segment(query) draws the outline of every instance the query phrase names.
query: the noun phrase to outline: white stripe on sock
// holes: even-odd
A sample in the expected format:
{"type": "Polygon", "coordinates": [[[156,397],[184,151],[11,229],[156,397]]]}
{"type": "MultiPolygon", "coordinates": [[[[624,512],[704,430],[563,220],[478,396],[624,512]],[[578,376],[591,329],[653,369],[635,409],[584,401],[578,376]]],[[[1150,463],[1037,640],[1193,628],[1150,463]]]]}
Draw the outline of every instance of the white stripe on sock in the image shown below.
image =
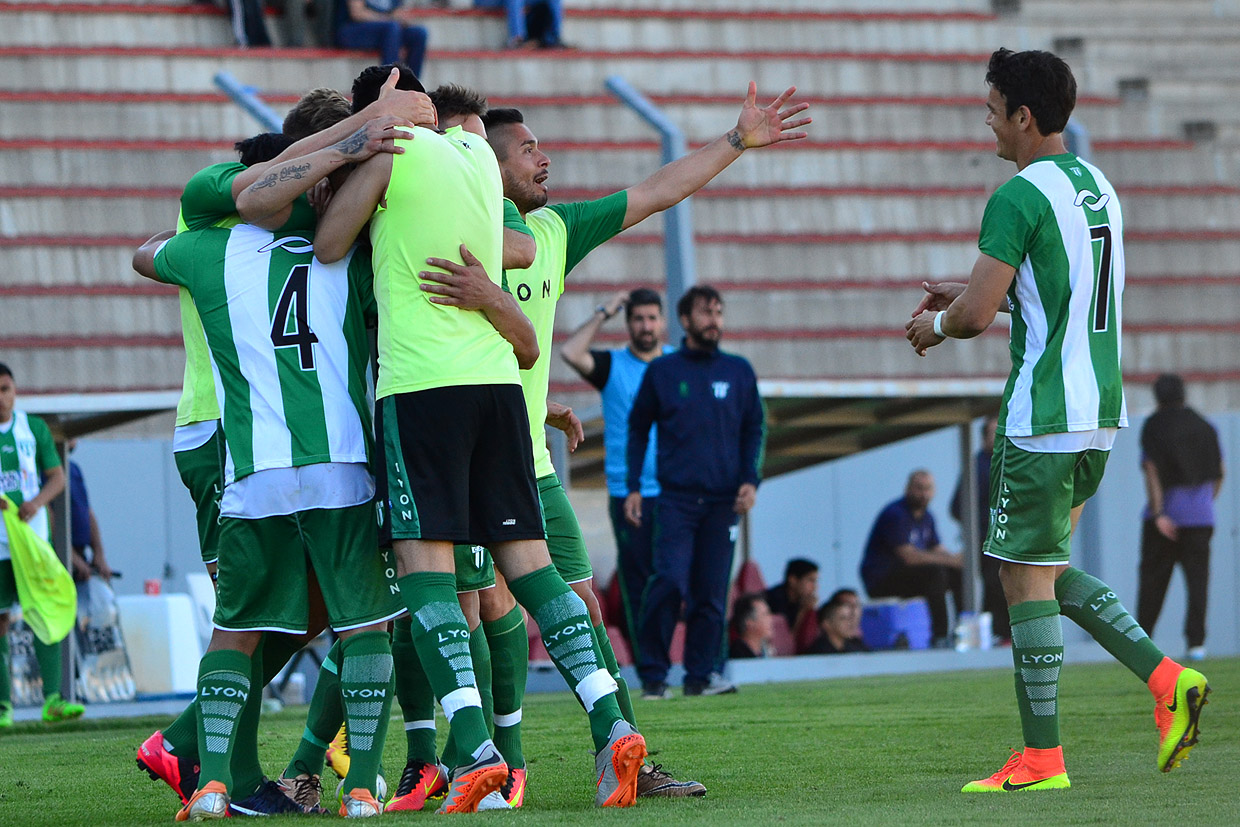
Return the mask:
{"type": "Polygon", "coordinates": [[[460,709],[466,707],[481,707],[481,700],[479,692],[475,686],[467,686],[456,690],[443,697],[441,703],[445,716],[450,724],[456,712],[460,709]]]}
{"type": "Polygon", "coordinates": [[[588,712],[593,711],[594,704],[601,698],[618,691],[618,685],[612,676],[604,669],[598,669],[581,679],[574,690],[588,712]]]}
{"type": "Polygon", "coordinates": [[[405,731],[410,731],[420,729],[429,729],[434,730],[436,727],[435,722],[432,718],[431,720],[424,720],[406,721],[404,724],[405,731]]]}
{"type": "Polygon", "coordinates": [[[493,715],[493,722],[496,727],[510,727],[519,724],[522,720],[522,711],[519,707],[515,712],[507,714],[501,714],[497,713],[493,715]]]}

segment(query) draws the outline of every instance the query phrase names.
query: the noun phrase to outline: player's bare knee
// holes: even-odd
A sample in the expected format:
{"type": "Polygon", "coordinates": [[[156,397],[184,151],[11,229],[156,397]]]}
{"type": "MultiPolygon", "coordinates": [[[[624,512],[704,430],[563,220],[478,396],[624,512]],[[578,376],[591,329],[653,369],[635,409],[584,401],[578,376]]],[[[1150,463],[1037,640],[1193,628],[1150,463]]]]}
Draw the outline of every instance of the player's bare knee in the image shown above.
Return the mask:
{"type": "Polygon", "coordinates": [[[216,628],[213,632],[207,651],[234,650],[239,651],[248,656],[252,656],[264,634],[260,631],[229,631],[216,628]]]}
{"type": "Polygon", "coordinates": [[[359,634],[374,632],[387,632],[387,621],[379,622],[356,628],[338,632],[338,636],[342,641],[359,634]]]}
{"type": "Polygon", "coordinates": [[[571,588],[585,603],[592,624],[597,626],[603,622],[601,608],[593,589],[593,578],[569,584],[571,588]]]}
{"type": "Polygon", "coordinates": [[[480,612],[480,599],[478,590],[470,592],[458,593],[458,599],[468,627],[472,633],[481,623],[480,612]]]}
{"type": "Polygon", "coordinates": [[[480,590],[477,594],[479,602],[479,614],[482,622],[492,622],[502,618],[512,611],[516,604],[516,600],[498,575],[495,587],[480,590]]]}

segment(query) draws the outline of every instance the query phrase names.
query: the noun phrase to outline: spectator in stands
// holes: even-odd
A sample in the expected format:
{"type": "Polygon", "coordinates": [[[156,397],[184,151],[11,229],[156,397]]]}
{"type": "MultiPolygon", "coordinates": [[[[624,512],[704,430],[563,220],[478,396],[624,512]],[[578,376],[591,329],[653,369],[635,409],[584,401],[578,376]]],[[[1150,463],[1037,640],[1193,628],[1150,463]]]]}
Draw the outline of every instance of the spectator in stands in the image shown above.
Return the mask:
{"type": "Polygon", "coordinates": [[[638,668],[646,695],[665,697],[671,639],[683,601],[686,605],[685,695],[712,695],[736,691],[721,675],[726,600],[739,518],[753,507],[756,497],[764,437],[764,413],[755,374],[747,359],[720,351],[724,305],[718,291],[699,284],[687,290],[676,307],[685,335],[682,349],[654,360],[646,371],[630,412],[627,456],[628,484],[624,515],[632,526],[642,525],[641,475],[651,425],[657,423],[657,474],[661,491],[655,515],[654,572],[644,593],[639,629],[638,668]]]}
{"type": "Polygon", "coordinates": [[[1214,501],[1221,488],[1224,472],[1217,430],[1195,411],[1185,405],[1186,396],[1183,378],[1174,374],[1162,374],[1153,385],[1158,409],[1146,421],[1141,431],[1142,465],[1148,499],[1143,521],[1138,604],[1138,624],[1152,634],[1160,613],[1175,563],[1179,562],[1186,581],[1188,600],[1185,628],[1189,661],[1205,658],[1205,625],[1210,548],[1214,522],[1214,501]]]}
{"type": "Polygon", "coordinates": [[[625,618],[625,633],[631,643],[635,643],[641,596],[652,573],[653,545],[653,512],[660,492],[655,470],[657,440],[652,427],[641,475],[642,517],[640,526],[633,526],[624,518],[624,503],[627,492],[627,450],[629,413],[648,364],[657,357],[675,350],[664,343],[666,324],[660,294],[646,288],[638,288],[628,292],[620,292],[598,307],[561,347],[561,356],[575,371],[600,392],[603,407],[605,460],[604,467],[610,501],[609,512],[617,545],[617,568],[625,618]],[[629,340],[623,347],[606,350],[590,347],[604,323],[619,313],[622,307],[629,340]]]}
{"type": "Polygon", "coordinates": [[[917,470],[910,475],[904,495],[886,506],[878,516],[869,536],[861,566],[861,576],[870,597],[925,597],[929,605],[934,647],[948,646],[949,623],[946,596],[949,591],[954,595],[956,606],[960,606],[962,556],[945,548],[940,541],[933,516],[927,509],[936,491],[933,478],[928,470],[917,470]]]}
{"type": "Polygon", "coordinates": [[[740,596],[734,605],[731,626],[731,641],[729,652],[731,658],[748,658],[769,657],[772,653],[771,649],[772,631],[772,613],[762,593],[752,593],[740,596]]]}
{"type": "Polygon", "coordinates": [[[507,48],[560,48],[564,45],[561,40],[561,27],[563,15],[561,0],[474,0],[475,7],[485,9],[505,8],[508,34],[507,48]]]}
{"type": "Polygon", "coordinates": [[[796,558],[788,561],[785,568],[784,581],[766,590],[765,599],[772,612],[786,617],[789,631],[795,631],[803,619],[814,611],[818,595],[818,578],[819,566],[812,561],[804,558],[796,558]]]}
{"type": "Polygon", "coordinates": [[[402,8],[403,0],[338,0],[335,37],[338,47],[354,49],[378,49],[382,65],[405,62],[416,77],[421,75],[428,37],[428,30],[423,26],[406,22],[414,12],[408,8],[402,8]]]}
{"type": "Polygon", "coordinates": [[[273,44],[264,19],[263,0],[229,0],[233,32],[238,45],[245,47],[269,47],[273,44]]]}
{"type": "MultiPolygon", "coordinates": [[[[70,460],[69,465],[70,511],[73,578],[79,583],[87,580],[96,573],[106,581],[111,580],[112,572],[106,558],[97,520],[90,504],[83,474],[77,463],[70,460]]],[[[70,453],[76,449],[76,439],[67,442],[70,453]]]]}
{"type": "MultiPolygon", "coordinates": [[[[989,529],[990,469],[998,418],[992,415],[984,420],[982,428],[982,446],[975,456],[975,489],[978,503],[976,537],[978,546],[969,552],[980,555],[980,569],[983,581],[982,610],[992,615],[992,634],[1004,641],[1011,639],[1007,608],[1007,603],[999,577],[1001,560],[980,553],[989,529]]],[[[963,524],[966,506],[962,475],[954,493],[950,509],[952,517],[963,524]]]]}
{"type": "Polygon", "coordinates": [[[821,633],[804,654],[834,654],[871,651],[861,635],[860,623],[861,619],[861,608],[857,593],[851,589],[839,589],[817,610],[817,619],[821,633]]]}

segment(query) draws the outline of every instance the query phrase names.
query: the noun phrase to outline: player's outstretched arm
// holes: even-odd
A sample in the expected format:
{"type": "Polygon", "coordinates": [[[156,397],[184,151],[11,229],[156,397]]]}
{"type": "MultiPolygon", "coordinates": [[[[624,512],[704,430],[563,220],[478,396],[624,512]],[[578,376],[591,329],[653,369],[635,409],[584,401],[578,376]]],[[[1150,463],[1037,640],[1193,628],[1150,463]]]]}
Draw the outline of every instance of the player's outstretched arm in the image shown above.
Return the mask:
{"type": "Polygon", "coordinates": [[[162,282],[157,273],[154,263],[155,255],[161,245],[176,234],[175,229],[159,233],[153,236],[141,245],[135,252],[132,262],[133,269],[140,275],[149,279],[162,282]]]}
{"type": "MultiPolygon", "coordinates": [[[[1001,307],[1006,304],[1006,293],[1015,275],[1015,267],[983,253],[979,255],[965,288],[943,310],[924,309],[906,324],[906,337],[919,356],[924,356],[927,349],[940,343],[946,338],[973,338],[990,326],[1001,307]]],[[[931,300],[930,304],[936,306],[941,299],[931,300]]]]}
{"type": "Polygon", "coordinates": [[[622,229],[627,229],[655,213],[669,208],[700,189],[734,161],[747,149],[765,147],[773,144],[804,139],[808,134],[798,129],[812,122],[810,117],[795,117],[809,109],[809,103],[799,103],[783,108],[797,89],[789,87],[767,107],[757,107],[757,83],[750,82],[747,96],[737,123],[733,129],[700,149],[663,167],[641,183],[627,190],[628,201],[622,229]]]}
{"type": "Polygon", "coordinates": [[[539,358],[540,351],[534,326],[512,296],[491,280],[480,261],[462,244],[459,249],[464,264],[438,258],[428,258],[426,263],[440,271],[420,271],[421,289],[434,304],[481,311],[496,329],[512,346],[520,368],[524,370],[531,368],[539,358]]]}
{"type": "Polygon", "coordinates": [[[273,231],[287,222],[294,201],[342,166],[363,161],[380,152],[399,154],[405,150],[394,141],[411,139],[411,134],[396,128],[406,124],[402,119],[386,116],[370,120],[350,135],[330,146],[270,168],[264,175],[236,196],[237,212],[245,222],[273,231]]]}
{"type": "Polygon", "coordinates": [[[589,350],[602,324],[620,311],[628,297],[628,291],[620,291],[598,309],[580,326],[574,331],[561,347],[560,352],[561,358],[580,375],[588,379],[595,369],[595,359],[589,350]]]}
{"type": "Polygon", "coordinates": [[[380,91],[379,98],[360,112],[352,115],[333,126],[297,141],[272,161],[255,165],[237,175],[232,184],[232,193],[234,200],[247,188],[263,177],[273,168],[332,145],[348,137],[369,121],[382,116],[392,116],[409,125],[434,123],[437,116],[428,96],[420,92],[396,89],[395,85],[399,79],[399,71],[394,69],[380,91]]]}
{"type": "Polygon", "coordinates": [[[331,198],[317,226],[314,243],[316,259],[324,263],[332,263],[344,258],[380,202],[391,176],[391,155],[379,153],[358,166],[341,187],[331,198]]]}

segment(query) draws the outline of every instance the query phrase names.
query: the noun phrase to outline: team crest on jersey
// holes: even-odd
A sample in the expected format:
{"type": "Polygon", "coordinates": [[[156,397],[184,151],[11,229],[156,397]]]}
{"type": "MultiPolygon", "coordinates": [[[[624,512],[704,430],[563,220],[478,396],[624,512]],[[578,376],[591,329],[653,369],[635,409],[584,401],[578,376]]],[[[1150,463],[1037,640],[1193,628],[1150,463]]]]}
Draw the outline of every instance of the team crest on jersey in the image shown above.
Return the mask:
{"type": "Polygon", "coordinates": [[[1088,190],[1081,190],[1077,195],[1074,202],[1074,206],[1079,207],[1083,205],[1092,211],[1098,212],[1104,209],[1109,201],[1109,194],[1098,195],[1088,190]]]}
{"type": "Polygon", "coordinates": [[[719,381],[712,383],[712,388],[715,398],[720,399],[726,399],[730,386],[730,382],[719,381]]]}
{"type": "Polygon", "coordinates": [[[276,238],[259,248],[258,253],[266,253],[278,248],[294,254],[312,253],[314,249],[311,241],[303,237],[295,236],[285,236],[276,238]]]}

